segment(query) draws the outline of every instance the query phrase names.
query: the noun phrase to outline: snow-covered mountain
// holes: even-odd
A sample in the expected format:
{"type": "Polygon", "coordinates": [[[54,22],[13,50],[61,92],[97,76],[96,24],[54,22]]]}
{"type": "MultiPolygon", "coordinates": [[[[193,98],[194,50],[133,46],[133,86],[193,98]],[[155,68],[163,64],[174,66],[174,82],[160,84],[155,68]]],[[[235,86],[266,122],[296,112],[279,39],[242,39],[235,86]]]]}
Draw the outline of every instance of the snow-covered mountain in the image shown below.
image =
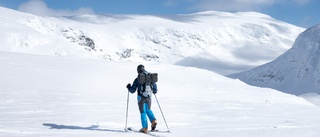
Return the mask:
{"type": "Polygon", "coordinates": [[[308,29],[299,35],[292,47],[286,52],[275,60],[271,62],[248,71],[237,74],[232,75],[231,77],[239,78],[241,80],[249,84],[262,87],[268,87],[272,88],[292,94],[299,95],[307,93],[320,93],[320,29],[320,24],[308,29]]]}
{"type": "MultiPolygon", "coordinates": [[[[139,137],[148,135],[124,131],[126,116],[126,110],[128,110],[128,126],[138,129],[141,127],[136,94],[129,95],[125,86],[136,78],[136,66],[143,63],[148,71],[158,73],[159,77],[157,98],[160,103],[171,133],[154,133],[154,136],[183,137],[193,136],[202,137],[214,136],[227,137],[268,137],[272,136],[291,137],[317,137],[320,133],[320,127],[319,106],[316,106],[297,96],[283,93],[273,89],[256,87],[248,85],[239,80],[232,79],[201,68],[205,68],[223,74],[244,70],[275,58],[289,48],[294,39],[302,29],[258,13],[239,13],[207,12],[185,15],[160,16],[140,15],[86,15],[60,18],[35,16],[4,8],[0,8],[0,129],[0,137],[33,137],[38,136],[71,137],[106,136],[121,137],[128,136],[139,137]],[[185,66],[195,66],[200,68],[187,67],[185,66]],[[128,109],[126,105],[129,101],[128,109]],[[105,59],[112,61],[100,60],[105,59]]],[[[161,131],[167,130],[166,126],[156,100],[152,97],[153,101],[152,108],[158,120],[157,128],[161,131]]]]}
{"type": "Polygon", "coordinates": [[[0,7],[0,31],[0,50],[23,53],[47,55],[67,56],[94,57],[102,58],[108,60],[123,60],[150,61],[196,67],[210,70],[222,74],[229,74],[244,71],[273,60],[290,48],[294,40],[303,29],[274,19],[269,16],[263,14],[252,12],[247,12],[231,13],[210,11],[184,15],[115,15],[111,14],[97,15],[86,15],[60,18],[48,17],[41,17],[12,10],[0,7]]]}

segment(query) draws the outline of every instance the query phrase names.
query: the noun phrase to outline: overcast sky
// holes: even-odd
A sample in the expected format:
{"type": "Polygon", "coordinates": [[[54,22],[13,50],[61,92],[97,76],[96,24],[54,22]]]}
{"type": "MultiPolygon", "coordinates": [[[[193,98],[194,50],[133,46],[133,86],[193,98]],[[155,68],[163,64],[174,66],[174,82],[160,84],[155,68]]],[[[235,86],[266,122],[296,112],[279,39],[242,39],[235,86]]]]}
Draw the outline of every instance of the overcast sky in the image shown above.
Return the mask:
{"type": "Polygon", "coordinates": [[[132,14],[185,14],[209,10],[233,12],[246,11],[255,11],[269,15],[274,18],[299,26],[306,28],[310,27],[316,24],[320,23],[320,0],[0,0],[0,6],[31,13],[34,14],[44,16],[64,16],[84,14],[88,13],[91,14],[95,13],[132,14]]]}

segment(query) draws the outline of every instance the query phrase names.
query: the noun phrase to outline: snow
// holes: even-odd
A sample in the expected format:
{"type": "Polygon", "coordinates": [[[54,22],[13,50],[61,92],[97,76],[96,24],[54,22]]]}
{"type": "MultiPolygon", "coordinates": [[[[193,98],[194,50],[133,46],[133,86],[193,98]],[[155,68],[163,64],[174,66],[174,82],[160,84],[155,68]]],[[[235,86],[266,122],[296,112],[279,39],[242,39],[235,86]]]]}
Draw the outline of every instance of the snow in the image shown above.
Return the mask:
{"type": "MultiPolygon", "coordinates": [[[[299,97],[270,89],[249,86],[238,80],[230,79],[212,72],[196,68],[146,62],[107,62],[100,60],[67,56],[50,56],[15,53],[0,51],[0,70],[2,79],[0,83],[0,110],[0,135],[8,137],[58,136],[120,136],[145,136],[138,133],[124,133],[127,93],[126,84],[132,82],[136,76],[136,66],[141,63],[145,64],[147,70],[159,73],[159,80],[158,84],[159,90],[157,96],[169,126],[171,133],[154,133],[161,136],[241,136],[245,137],[252,136],[263,136],[313,137],[320,134],[319,126],[320,118],[317,114],[320,112],[319,108],[299,97]]],[[[129,94],[129,105],[128,126],[138,129],[140,128],[139,114],[136,99],[136,94],[129,94]]],[[[156,102],[153,97],[152,108],[159,122],[158,130],[167,130],[156,102]]]]}
{"type": "MultiPolygon", "coordinates": [[[[273,88],[290,94],[301,95],[312,93],[319,94],[320,82],[319,75],[320,77],[320,66],[319,62],[320,52],[320,43],[319,39],[320,35],[320,25],[316,25],[308,29],[300,34],[291,48],[283,54],[273,61],[248,71],[233,75],[232,77],[238,78],[247,83],[256,86],[273,88]],[[291,86],[284,86],[289,85],[291,86]]],[[[314,96],[312,99],[307,100],[314,100],[319,97],[314,96]]],[[[312,101],[319,105],[319,101],[312,101]]],[[[309,95],[303,97],[309,97],[309,95]]]]}
{"type": "MultiPolygon", "coordinates": [[[[109,136],[117,137],[130,136],[149,136],[144,134],[124,132],[128,90],[124,87],[136,77],[136,67],[140,64],[145,64],[147,71],[159,73],[158,92],[157,96],[171,133],[153,133],[158,136],[179,137],[183,136],[264,137],[276,136],[287,137],[317,137],[320,133],[320,126],[319,107],[298,96],[281,92],[273,89],[250,86],[239,80],[226,77],[220,74],[228,74],[245,70],[272,60],[290,48],[294,39],[303,29],[274,19],[266,15],[253,12],[230,13],[210,11],[185,15],[154,16],[148,15],[84,15],[64,18],[40,17],[0,7],[0,35],[1,39],[0,44],[0,137],[32,137],[36,136],[55,137],[85,137],[92,136],[96,137],[109,136]]],[[[141,128],[136,94],[129,94],[129,105],[128,126],[137,129],[141,128]]],[[[152,108],[158,121],[157,129],[164,131],[167,129],[154,96],[152,108]]],[[[316,94],[305,94],[311,99],[316,94]]]]}
{"type": "Polygon", "coordinates": [[[97,58],[115,61],[147,61],[195,67],[209,70],[224,75],[245,71],[273,60],[291,47],[296,37],[305,29],[283,22],[276,20],[269,16],[260,13],[250,12],[229,13],[225,12],[210,11],[191,14],[175,15],[131,15],[125,14],[121,15],[113,14],[84,15],[58,18],[50,17],[42,17],[11,10],[0,7],[1,13],[0,17],[3,31],[0,31],[0,35],[4,40],[0,42],[0,50],[24,53],[40,54],[42,55],[73,56],[97,58]]]}

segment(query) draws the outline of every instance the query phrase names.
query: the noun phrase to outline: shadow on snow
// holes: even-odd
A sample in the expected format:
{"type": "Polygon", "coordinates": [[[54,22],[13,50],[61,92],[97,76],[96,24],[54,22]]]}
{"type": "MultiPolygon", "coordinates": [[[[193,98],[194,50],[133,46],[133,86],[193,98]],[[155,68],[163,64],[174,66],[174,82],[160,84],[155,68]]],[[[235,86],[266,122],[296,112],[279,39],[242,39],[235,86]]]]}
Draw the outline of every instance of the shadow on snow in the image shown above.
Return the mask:
{"type": "Polygon", "coordinates": [[[85,130],[100,131],[116,132],[126,132],[123,130],[119,130],[105,129],[101,129],[97,128],[100,126],[96,125],[92,125],[88,127],[73,126],[69,125],[61,125],[50,123],[43,123],[43,126],[47,126],[51,128],[49,129],[63,129],[78,130],[85,130]]]}

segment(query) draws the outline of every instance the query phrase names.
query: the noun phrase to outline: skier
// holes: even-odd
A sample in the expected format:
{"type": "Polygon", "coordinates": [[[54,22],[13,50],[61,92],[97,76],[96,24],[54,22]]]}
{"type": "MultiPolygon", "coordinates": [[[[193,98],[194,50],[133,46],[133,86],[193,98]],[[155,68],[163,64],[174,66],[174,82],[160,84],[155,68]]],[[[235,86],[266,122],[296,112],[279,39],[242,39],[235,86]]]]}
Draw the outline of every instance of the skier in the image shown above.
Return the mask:
{"type": "MultiPolygon", "coordinates": [[[[157,123],[156,119],[151,109],[151,97],[146,97],[141,94],[142,88],[143,88],[142,84],[139,84],[138,79],[139,78],[136,78],[131,86],[130,82],[126,87],[130,93],[134,93],[137,89],[138,90],[137,95],[138,104],[139,108],[141,121],[142,127],[139,131],[140,132],[146,133],[148,132],[148,128],[147,115],[151,123],[151,130],[155,130],[157,123]]],[[[142,64],[137,67],[137,70],[138,74],[144,73],[148,73],[147,72],[142,64]]],[[[152,83],[153,86],[151,86],[152,88],[153,93],[156,94],[157,92],[157,87],[156,83],[152,83]]]]}

